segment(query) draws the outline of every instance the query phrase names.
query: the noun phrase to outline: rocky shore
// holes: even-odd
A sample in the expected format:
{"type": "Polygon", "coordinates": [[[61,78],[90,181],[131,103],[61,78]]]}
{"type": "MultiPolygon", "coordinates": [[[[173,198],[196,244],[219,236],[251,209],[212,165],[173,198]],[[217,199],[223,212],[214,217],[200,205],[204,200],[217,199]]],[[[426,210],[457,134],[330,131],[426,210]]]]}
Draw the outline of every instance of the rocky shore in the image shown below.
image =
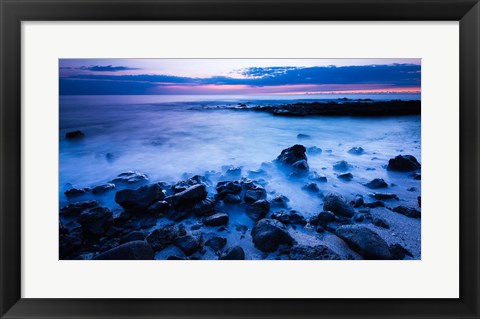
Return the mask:
{"type": "MultiPolygon", "coordinates": [[[[206,106],[199,109],[225,109],[241,111],[249,111],[264,112],[279,116],[296,116],[300,117],[307,116],[356,116],[361,117],[384,116],[421,115],[421,101],[417,100],[412,100],[408,101],[402,100],[378,101],[366,100],[351,100],[345,99],[340,101],[317,102],[305,102],[289,104],[269,105],[254,105],[242,103],[235,105],[228,105],[206,106]]],[[[195,110],[200,108],[191,108],[195,110]]]]}
{"type": "MultiPolygon", "coordinates": [[[[308,149],[299,143],[280,151],[278,157],[267,163],[262,163],[258,170],[245,171],[240,167],[226,166],[220,171],[210,171],[200,175],[189,176],[175,183],[152,182],[146,174],[131,171],[120,174],[104,184],[69,188],[64,194],[70,203],[60,209],[59,240],[59,259],[136,260],[157,259],[180,260],[214,259],[225,260],[260,259],[323,260],[364,259],[420,259],[420,240],[421,198],[406,205],[385,180],[373,177],[369,182],[358,185],[362,190],[350,197],[338,192],[322,192],[323,187],[332,181],[310,169],[307,154],[320,154],[322,149],[308,149]],[[290,198],[276,191],[269,179],[269,175],[280,172],[287,183],[321,202],[316,212],[301,212],[290,207],[290,198]],[[110,207],[104,204],[109,197],[117,204],[110,207]]],[[[400,154],[385,163],[384,169],[420,182],[421,165],[414,156],[400,154]]],[[[372,108],[377,116],[387,107],[399,112],[419,112],[419,101],[401,102],[396,109],[393,101],[356,104],[343,103],[341,110],[351,115],[358,106],[365,115],[366,109],[372,108]]],[[[328,115],[330,104],[308,104],[294,104],[275,109],[284,115],[328,115]]],[[[345,183],[355,183],[350,164],[341,160],[332,168],[339,172],[338,179],[345,183]]],[[[350,150],[350,154],[361,155],[364,148],[356,147],[350,150]]],[[[252,110],[273,113],[273,108],[262,107],[252,110]]],[[[83,137],[77,132],[74,138],[83,137]]]]}

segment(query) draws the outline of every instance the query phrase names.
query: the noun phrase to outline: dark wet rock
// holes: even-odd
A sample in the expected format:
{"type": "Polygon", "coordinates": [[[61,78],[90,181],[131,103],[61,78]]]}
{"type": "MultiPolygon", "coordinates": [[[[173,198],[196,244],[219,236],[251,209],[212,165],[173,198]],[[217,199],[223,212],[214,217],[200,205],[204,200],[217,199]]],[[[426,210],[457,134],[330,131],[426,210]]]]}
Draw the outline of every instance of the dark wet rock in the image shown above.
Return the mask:
{"type": "Polygon", "coordinates": [[[353,207],[356,208],[360,207],[364,205],[364,200],[363,196],[359,195],[356,195],[355,200],[353,202],[353,207]]]}
{"type": "Polygon", "coordinates": [[[370,196],[378,200],[382,200],[397,199],[398,201],[398,196],[396,194],[390,193],[374,193],[370,196]]]}
{"type": "Polygon", "coordinates": [[[383,179],[379,178],[376,178],[371,181],[367,183],[363,184],[365,186],[369,188],[374,189],[384,188],[388,187],[388,185],[383,179]]]}
{"type": "Polygon", "coordinates": [[[169,199],[174,207],[180,207],[194,204],[201,201],[206,199],[208,194],[207,193],[205,184],[196,184],[181,192],[173,195],[169,197],[169,199]]]}
{"type": "Polygon", "coordinates": [[[228,204],[237,204],[241,202],[242,201],[240,195],[236,194],[226,194],[223,199],[224,202],[228,204]]]}
{"type": "Polygon", "coordinates": [[[335,216],[335,220],[334,221],[326,222],[319,220],[318,225],[322,226],[325,230],[331,232],[331,233],[335,233],[336,229],[341,226],[354,224],[354,222],[349,218],[341,216],[335,216]]]}
{"type": "Polygon", "coordinates": [[[176,222],[179,222],[186,219],[191,217],[192,213],[193,212],[189,209],[178,209],[170,212],[170,213],[168,216],[169,219],[176,222]]]}
{"type": "Polygon", "coordinates": [[[392,211],[399,213],[408,217],[415,218],[420,218],[421,216],[421,212],[413,208],[411,208],[404,206],[398,206],[394,208],[393,207],[392,211]]]}
{"type": "Polygon", "coordinates": [[[347,203],[344,197],[338,194],[334,193],[329,193],[324,197],[324,201],[323,208],[326,211],[330,211],[336,214],[337,215],[348,217],[352,217],[355,213],[354,209],[347,203]]]}
{"type": "Polygon", "coordinates": [[[148,213],[151,215],[157,216],[160,215],[166,215],[169,211],[170,206],[167,201],[162,200],[160,200],[155,202],[148,207],[147,212],[148,213]]]}
{"type": "Polygon", "coordinates": [[[154,252],[149,244],[145,241],[131,241],[116,247],[112,249],[98,255],[93,259],[100,260],[154,260],[154,252]]]}
{"type": "Polygon", "coordinates": [[[294,260],[339,260],[342,258],[338,254],[326,246],[322,245],[311,246],[299,245],[294,245],[290,250],[289,255],[289,259],[294,260]]]}
{"type": "Polygon", "coordinates": [[[217,236],[215,236],[209,239],[205,242],[205,246],[207,246],[213,249],[215,252],[220,250],[226,245],[227,241],[227,239],[223,237],[217,236]]]}
{"type": "Polygon", "coordinates": [[[310,139],[311,139],[311,136],[310,135],[299,133],[301,134],[297,134],[297,139],[301,140],[310,139]]]}
{"type": "Polygon", "coordinates": [[[228,194],[232,194],[237,195],[241,193],[242,189],[240,182],[236,181],[223,181],[218,183],[216,187],[217,193],[219,198],[222,199],[228,194]]]}
{"type": "Polygon", "coordinates": [[[264,252],[272,252],[278,249],[279,245],[292,245],[294,242],[293,238],[290,235],[285,225],[278,221],[273,219],[262,219],[256,223],[251,232],[253,242],[256,248],[264,252]]]}
{"type": "Polygon", "coordinates": [[[286,196],[278,194],[279,195],[274,196],[274,198],[270,201],[270,205],[274,207],[287,208],[288,206],[288,202],[290,201],[286,196]]]}
{"type": "Polygon", "coordinates": [[[86,136],[85,135],[82,131],[76,130],[78,131],[74,131],[68,132],[65,134],[65,138],[71,140],[77,140],[82,139],[86,136]]]}
{"type": "Polygon", "coordinates": [[[309,179],[316,182],[320,182],[324,183],[327,182],[327,177],[323,175],[321,175],[316,172],[311,172],[310,174],[309,172],[308,179],[309,179]]]}
{"type": "Polygon", "coordinates": [[[410,155],[399,155],[394,158],[389,160],[388,167],[387,165],[387,170],[398,171],[402,172],[413,171],[421,168],[420,164],[414,156],[410,155]]]}
{"type": "Polygon", "coordinates": [[[309,170],[309,166],[307,162],[307,160],[301,160],[296,162],[291,165],[293,169],[295,169],[297,171],[307,171],[309,170]]]}
{"type": "Polygon", "coordinates": [[[174,241],[174,245],[181,249],[185,254],[185,255],[189,256],[200,250],[202,246],[202,236],[200,235],[184,235],[186,236],[181,236],[176,238],[174,241]]]}
{"type": "Polygon", "coordinates": [[[84,201],[80,202],[72,203],[60,209],[60,215],[67,217],[75,216],[88,209],[91,208],[98,206],[98,202],[94,200],[89,200],[91,201],[84,201]]]}
{"type": "Polygon", "coordinates": [[[376,200],[378,201],[376,201],[369,203],[364,203],[364,206],[368,208],[374,208],[381,207],[385,207],[385,204],[383,202],[376,200]]]}
{"type": "Polygon", "coordinates": [[[347,181],[351,181],[353,179],[353,175],[350,173],[342,173],[344,174],[339,174],[337,177],[342,180],[347,181]]]}
{"type": "Polygon", "coordinates": [[[352,168],[352,164],[351,166],[348,162],[342,160],[337,162],[333,165],[333,168],[338,171],[346,171],[352,168]]]}
{"type": "Polygon", "coordinates": [[[414,173],[412,176],[414,180],[421,180],[421,174],[419,173],[414,173]]]}
{"type": "Polygon", "coordinates": [[[397,243],[390,246],[390,252],[392,256],[392,259],[398,260],[402,260],[407,256],[413,257],[413,254],[408,250],[401,245],[397,243]]]}
{"type": "Polygon", "coordinates": [[[325,232],[326,231],[324,227],[320,225],[316,225],[315,230],[317,233],[321,233],[320,234],[325,232]]]}
{"type": "Polygon", "coordinates": [[[314,182],[310,182],[303,186],[302,185],[302,190],[304,190],[311,193],[318,193],[320,190],[318,186],[319,185],[314,182]]]}
{"type": "Polygon", "coordinates": [[[92,189],[92,193],[96,195],[100,195],[115,189],[116,185],[112,183],[109,183],[105,184],[96,186],[92,189]]]}
{"type": "Polygon", "coordinates": [[[65,228],[60,232],[59,239],[59,255],[60,259],[64,259],[70,255],[73,254],[82,247],[83,233],[82,229],[80,228],[75,229],[70,232],[65,228]]]}
{"type": "Polygon", "coordinates": [[[356,155],[360,155],[364,154],[364,149],[361,147],[355,147],[351,148],[348,152],[349,154],[356,155]]]}
{"type": "Polygon", "coordinates": [[[216,214],[209,216],[205,217],[203,220],[203,224],[207,225],[208,226],[219,226],[228,224],[229,220],[229,216],[227,214],[223,213],[216,213],[216,214]]]}
{"type": "Polygon", "coordinates": [[[245,234],[248,229],[249,228],[245,225],[238,224],[236,225],[235,226],[235,230],[241,232],[243,234],[245,234]]]}
{"type": "Polygon", "coordinates": [[[219,260],[244,260],[245,258],[245,253],[242,247],[238,246],[234,246],[226,250],[219,258],[219,260]]]}
{"type": "Polygon", "coordinates": [[[308,147],[307,149],[307,153],[311,155],[320,155],[322,153],[322,149],[316,146],[311,146],[313,147],[308,147]]]}
{"type": "Polygon", "coordinates": [[[407,190],[407,191],[412,192],[418,191],[417,190],[417,188],[415,187],[409,187],[407,190]]]}
{"type": "Polygon", "coordinates": [[[264,218],[268,213],[270,209],[270,205],[268,201],[264,200],[258,200],[247,207],[246,212],[247,214],[252,220],[257,221],[260,219],[264,218]]]}
{"type": "Polygon", "coordinates": [[[286,225],[291,225],[296,224],[304,226],[307,222],[305,218],[298,212],[294,210],[286,211],[285,210],[281,210],[281,211],[273,213],[271,218],[279,221],[286,225]]]}
{"type": "Polygon", "coordinates": [[[336,228],[336,235],[345,241],[351,249],[358,253],[366,259],[392,259],[388,244],[374,231],[362,225],[347,225],[336,228]]]}
{"type": "Polygon", "coordinates": [[[256,185],[255,189],[248,189],[245,193],[244,197],[244,201],[247,203],[252,203],[259,200],[263,200],[266,199],[267,195],[266,191],[262,186],[256,185]]]}
{"type": "Polygon", "coordinates": [[[68,198],[78,197],[84,195],[85,195],[91,192],[91,188],[87,188],[89,187],[85,188],[72,188],[64,192],[65,196],[68,198]]]}
{"type": "Polygon", "coordinates": [[[175,239],[179,236],[183,236],[186,235],[186,231],[182,226],[178,226],[173,224],[171,224],[155,229],[151,234],[147,236],[146,240],[156,252],[167,247],[172,244],[175,239]]]}
{"type": "Polygon", "coordinates": [[[115,201],[126,210],[134,212],[140,211],[144,211],[151,205],[156,202],[165,198],[165,194],[159,185],[155,184],[149,186],[143,186],[135,190],[127,189],[121,190],[116,192],[115,197],[115,201]]]}
{"type": "Polygon", "coordinates": [[[417,198],[418,206],[421,207],[421,196],[418,196],[417,198]]]}
{"type": "Polygon", "coordinates": [[[364,221],[365,219],[365,215],[363,214],[357,214],[353,216],[352,219],[354,222],[359,223],[364,221]]]}
{"type": "Polygon", "coordinates": [[[320,222],[332,222],[336,220],[335,214],[333,212],[329,211],[323,211],[318,214],[317,219],[320,222]]]}
{"type": "Polygon", "coordinates": [[[194,204],[191,210],[194,215],[199,217],[211,215],[214,212],[215,208],[215,200],[207,198],[194,204]]]}
{"type": "Polygon", "coordinates": [[[144,231],[133,231],[120,238],[119,243],[120,244],[122,244],[133,241],[139,241],[137,240],[143,241],[147,237],[147,233],[144,231]]]}
{"type": "Polygon", "coordinates": [[[386,221],[385,219],[378,217],[374,217],[372,223],[377,226],[382,228],[389,229],[390,227],[390,226],[386,221]]]}
{"type": "Polygon", "coordinates": [[[113,220],[112,213],[109,209],[102,207],[94,207],[82,212],[78,217],[77,221],[82,227],[85,232],[89,234],[96,235],[101,235],[113,224],[113,220]]]}
{"type": "Polygon", "coordinates": [[[148,178],[147,175],[137,172],[132,171],[128,171],[120,174],[114,179],[110,182],[116,185],[121,184],[133,184],[144,183],[148,182],[148,178]]]}
{"type": "Polygon", "coordinates": [[[302,145],[297,144],[289,148],[282,150],[281,154],[278,156],[276,160],[282,163],[286,164],[290,164],[290,165],[300,160],[305,160],[306,158],[305,151],[306,153],[306,148],[302,145]]]}

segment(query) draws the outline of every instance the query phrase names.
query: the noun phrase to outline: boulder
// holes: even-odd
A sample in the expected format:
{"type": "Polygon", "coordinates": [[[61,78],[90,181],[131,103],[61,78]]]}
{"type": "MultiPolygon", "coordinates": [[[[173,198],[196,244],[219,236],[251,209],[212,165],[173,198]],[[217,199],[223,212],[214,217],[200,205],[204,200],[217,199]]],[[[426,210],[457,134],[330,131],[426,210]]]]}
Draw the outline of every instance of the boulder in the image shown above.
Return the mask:
{"type": "Polygon", "coordinates": [[[317,219],[318,222],[332,222],[336,220],[336,217],[334,213],[330,211],[323,211],[318,214],[317,219]]]}
{"type": "Polygon", "coordinates": [[[64,192],[65,196],[68,198],[78,197],[84,195],[89,194],[87,193],[91,192],[91,188],[87,188],[72,188],[64,192]]]}
{"type": "Polygon", "coordinates": [[[370,196],[378,200],[382,200],[397,199],[398,201],[398,196],[396,194],[390,193],[374,193],[370,196]]]}
{"type": "Polygon", "coordinates": [[[360,155],[364,154],[364,149],[361,147],[352,147],[348,152],[349,154],[356,155],[360,155]]]}
{"type": "Polygon", "coordinates": [[[202,217],[200,216],[205,216],[209,215],[213,213],[215,209],[215,201],[216,200],[207,198],[194,204],[191,210],[195,216],[202,217]]]}
{"type": "Polygon", "coordinates": [[[185,230],[182,226],[178,226],[173,224],[171,224],[155,229],[151,234],[147,236],[146,240],[156,252],[167,247],[172,244],[175,239],[179,236],[182,236],[186,234],[185,230]]]}
{"type": "Polygon", "coordinates": [[[283,208],[287,208],[288,206],[289,199],[285,196],[280,194],[275,196],[274,197],[270,202],[270,205],[273,206],[283,208]]]}
{"type": "Polygon", "coordinates": [[[226,250],[226,252],[222,254],[219,258],[219,260],[244,260],[245,258],[245,253],[242,247],[238,246],[234,246],[226,250]]]}
{"type": "Polygon", "coordinates": [[[289,259],[294,260],[341,260],[342,258],[336,253],[326,246],[322,245],[310,246],[300,245],[296,245],[291,248],[289,255],[289,259]]]}
{"type": "Polygon", "coordinates": [[[181,192],[174,195],[170,197],[171,202],[175,207],[179,207],[194,204],[201,201],[206,199],[208,194],[207,193],[205,184],[196,184],[181,192]]]}
{"type": "Polygon", "coordinates": [[[82,139],[86,136],[85,135],[82,131],[79,130],[75,131],[68,132],[65,134],[65,138],[69,140],[77,140],[82,139]]]}
{"type": "Polygon", "coordinates": [[[217,236],[215,236],[209,239],[205,242],[205,246],[211,247],[215,252],[220,250],[226,245],[227,241],[227,239],[223,237],[217,236]]]}
{"type": "Polygon", "coordinates": [[[410,208],[405,206],[400,205],[402,206],[398,206],[392,209],[394,212],[399,213],[408,217],[415,218],[420,218],[422,213],[414,208],[410,208]]]}
{"type": "Polygon", "coordinates": [[[149,186],[143,186],[135,190],[127,189],[121,190],[116,192],[115,197],[115,201],[127,211],[136,212],[140,212],[144,211],[151,205],[156,202],[165,198],[165,193],[158,184],[154,184],[149,186]]]}
{"type": "Polygon", "coordinates": [[[240,182],[236,181],[221,181],[223,182],[218,182],[216,188],[217,192],[217,196],[221,199],[222,199],[228,194],[232,194],[237,195],[241,193],[242,189],[240,182]]]}
{"type": "Polygon", "coordinates": [[[364,205],[364,200],[363,196],[359,195],[356,195],[355,199],[353,203],[353,207],[356,208],[360,207],[364,205]]]}
{"type": "Polygon", "coordinates": [[[117,185],[122,184],[126,185],[133,184],[145,183],[148,182],[148,176],[144,174],[137,172],[132,171],[128,171],[120,174],[114,179],[109,182],[117,185]]]}
{"type": "Polygon", "coordinates": [[[256,185],[255,189],[250,189],[246,190],[244,197],[244,201],[247,203],[252,203],[256,201],[266,199],[267,195],[266,191],[262,186],[256,185]]]}
{"type": "Polygon", "coordinates": [[[388,185],[383,179],[379,178],[376,178],[371,181],[367,183],[363,184],[365,186],[369,188],[374,189],[384,188],[388,187],[388,185]]]}
{"type": "Polygon", "coordinates": [[[228,224],[229,220],[229,216],[227,214],[223,213],[217,213],[210,216],[205,217],[203,220],[203,224],[207,225],[208,226],[219,226],[228,224]]]}
{"type": "Polygon", "coordinates": [[[301,160],[292,164],[291,167],[297,171],[307,171],[309,170],[309,166],[307,162],[307,160],[301,160]]]}
{"type": "Polygon", "coordinates": [[[247,215],[253,220],[256,221],[265,217],[268,213],[270,209],[270,205],[268,201],[264,200],[258,200],[247,207],[246,210],[247,215]]]}
{"type": "Polygon", "coordinates": [[[421,168],[420,164],[414,156],[410,155],[399,155],[394,158],[389,160],[388,167],[387,165],[387,170],[403,172],[413,171],[421,168]]]}
{"type": "Polygon", "coordinates": [[[150,205],[147,209],[147,213],[148,213],[151,215],[157,216],[160,215],[165,215],[169,212],[170,206],[167,202],[163,200],[159,200],[150,205]]]}
{"type": "Polygon", "coordinates": [[[278,249],[279,245],[292,245],[294,242],[293,238],[290,235],[285,225],[278,221],[273,219],[262,219],[256,223],[251,232],[253,242],[256,248],[264,252],[272,252],[278,249]]]}
{"type": "Polygon", "coordinates": [[[235,194],[226,194],[223,199],[224,202],[228,204],[237,204],[241,202],[242,200],[240,196],[241,195],[235,194]]]}
{"type": "Polygon", "coordinates": [[[364,206],[368,208],[374,208],[381,207],[385,207],[385,204],[383,202],[379,201],[373,201],[375,202],[368,203],[364,203],[364,206]]]}
{"type": "Polygon", "coordinates": [[[353,175],[350,173],[342,173],[344,174],[340,174],[336,177],[339,179],[346,181],[351,181],[353,179],[353,175]]]}
{"type": "Polygon", "coordinates": [[[297,144],[289,148],[282,150],[280,155],[277,157],[275,161],[281,164],[288,166],[290,166],[295,163],[302,160],[307,160],[307,158],[305,154],[306,152],[306,148],[302,145],[297,144]]]}
{"type": "Polygon", "coordinates": [[[302,190],[312,193],[316,193],[320,192],[320,189],[317,183],[313,182],[309,182],[311,183],[308,183],[303,186],[302,185],[302,190]]]}
{"type": "Polygon", "coordinates": [[[154,260],[154,252],[151,246],[145,241],[131,241],[124,244],[118,246],[110,250],[104,252],[98,255],[93,259],[97,260],[154,260]]]}
{"type": "Polygon", "coordinates": [[[200,235],[184,235],[186,236],[181,236],[176,238],[174,241],[174,245],[181,249],[185,254],[185,255],[189,256],[201,249],[202,243],[202,236],[200,235]]]}
{"type": "Polygon", "coordinates": [[[385,260],[392,259],[388,244],[374,231],[362,225],[345,225],[337,228],[335,234],[346,242],[350,248],[360,254],[364,259],[378,259],[385,260]]]}
{"type": "Polygon", "coordinates": [[[287,211],[285,210],[281,210],[281,211],[273,213],[271,218],[279,221],[286,225],[291,225],[296,224],[304,226],[307,222],[305,218],[298,212],[294,210],[287,211]]]}
{"type": "Polygon", "coordinates": [[[336,214],[337,215],[348,217],[352,217],[355,213],[354,209],[347,203],[344,197],[339,194],[333,193],[329,193],[324,197],[324,201],[323,208],[326,211],[330,211],[336,214]]]}
{"type": "Polygon", "coordinates": [[[111,183],[106,183],[108,184],[104,184],[93,187],[92,192],[92,193],[96,195],[100,195],[115,189],[115,184],[111,183]]]}
{"type": "Polygon", "coordinates": [[[333,168],[334,169],[338,171],[346,171],[352,168],[352,165],[351,165],[347,162],[343,160],[341,161],[337,161],[339,162],[334,163],[333,168]]]}
{"type": "Polygon", "coordinates": [[[102,207],[94,207],[82,212],[78,217],[77,221],[82,227],[85,232],[92,235],[101,235],[113,224],[113,220],[112,213],[109,209],[102,207]]]}

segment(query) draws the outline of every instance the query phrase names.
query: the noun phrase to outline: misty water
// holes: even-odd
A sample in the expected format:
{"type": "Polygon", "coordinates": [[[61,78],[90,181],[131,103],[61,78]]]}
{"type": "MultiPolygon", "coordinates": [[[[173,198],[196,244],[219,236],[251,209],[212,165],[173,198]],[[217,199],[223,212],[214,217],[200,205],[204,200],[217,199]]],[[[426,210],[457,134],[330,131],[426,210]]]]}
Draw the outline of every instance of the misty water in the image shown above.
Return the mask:
{"type": "MultiPolygon", "coordinates": [[[[367,195],[372,192],[362,184],[376,178],[383,178],[400,198],[399,204],[413,206],[420,194],[420,181],[415,180],[405,173],[390,172],[385,169],[389,159],[399,154],[411,154],[421,162],[421,116],[401,116],[366,118],[356,117],[284,117],[252,111],[214,110],[191,109],[209,105],[231,105],[248,102],[253,105],[284,103],[286,98],[291,102],[299,97],[288,97],[275,99],[254,97],[130,96],[60,96],[59,154],[60,158],[59,177],[60,207],[69,202],[62,192],[72,187],[90,187],[110,181],[120,173],[128,171],[137,171],[148,175],[151,182],[163,181],[173,183],[197,174],[204,175],[206,171],[223,172],[226,166],[241,167],[244,175],[275,159],[282,150],[295,144],[323,149],[320,154],[307,153],[310,170],[326,177],[328,182],[319,185],[322,192],[338,192],[350,199],[357,194],[367,195]],[[337,178],[339,172],[333,169],[333,163],[344,160],[351,164],[352,181],[343,181],[337,178]],[[85,133],[85,138],[77,141],[65,140],[65,132],[80,130],[85,133]],[[366,152],[362,155],[353,155],[347,152],[353,147],[362,147],[366,152]],[[307,139],[299,139],[298,134],[308,135],[307,139]],[[419,191],[411,192],[413,186],[419,191]]],[[[321,211],[322,198],[313,196],[301,189],[305,181],[289,181],[283,173],[269,171],[266,188],[269,195],[282,194],[290,199],[289,206],[301,212],[308,218],[321,211]]],[[[96,199],[115,211],[121,210],[110,195],[96,199]]],[[[377,96],[376,99],[403,98],[395,96],[377,96]]],[[[306,100],[326,97],[301,96],[306,100]]],[[[296,240],[302,241],[302,234],[298,234],[296,240]]],[[[406,96],[411,100],[417,97],[406,96]]]]}

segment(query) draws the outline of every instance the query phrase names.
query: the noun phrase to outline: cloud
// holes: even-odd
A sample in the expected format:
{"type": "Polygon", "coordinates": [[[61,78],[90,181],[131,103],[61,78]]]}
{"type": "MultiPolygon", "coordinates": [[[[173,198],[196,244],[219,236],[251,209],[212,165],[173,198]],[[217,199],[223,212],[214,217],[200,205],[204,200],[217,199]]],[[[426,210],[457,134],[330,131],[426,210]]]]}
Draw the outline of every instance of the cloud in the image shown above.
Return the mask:
{"type": "Polygon", "coordinates": [[[85,70],[97,72],[114,72],[132,70],[138,70],[138,68],[134,68],[123,66],[114,66],[110,65],[102,66],[97,65],[93,66],[83,66],[76,69],[83,70],[85,70]]]}
{"type": "MultiPolygon", "coordinates": [[[[108,94],[114,94],[115,86],[120,91],[130,86],[135,87],[135,92],[143,87],[151,92],[152,88],[157,88],[157,91],[170,91],[168,87],[175,88],[183,87],[182,92],[189,88],[197,87],[228,86],[249,87],[253,89],[265,87],[296,86],[306,86],[310,85],[321,86],[328,85],[345,86],[354,85],[360,88],[362,85],[366,87],[391,88],[419,88],[421,83],[421,66],[414,64],[392,64],[384,65],[346,66],[337,67],[333,66],[311,67],[253,67],[237,71],[244,77],[217,76],[202,78],[197,78],[156,74],[137,74],[133,75],[119,74],[90,74],[80,73],[62,77],[61,81],[70,81],[63,86],[69,88],[67,92],[74,92],[77,84],[79,92],[84,92],[90,89],[96,92],[102,92],[100,88],[94,88],[102,82],[110,82],[100,86],[108,88],[108,94]]],[[[98,66],[90,66],[89,71],[112,71],[112,69],[119,71],[126,67],[98,66]]],[[[61,94],[67,94],[62,91],[61,85],[61,94]]]]}

